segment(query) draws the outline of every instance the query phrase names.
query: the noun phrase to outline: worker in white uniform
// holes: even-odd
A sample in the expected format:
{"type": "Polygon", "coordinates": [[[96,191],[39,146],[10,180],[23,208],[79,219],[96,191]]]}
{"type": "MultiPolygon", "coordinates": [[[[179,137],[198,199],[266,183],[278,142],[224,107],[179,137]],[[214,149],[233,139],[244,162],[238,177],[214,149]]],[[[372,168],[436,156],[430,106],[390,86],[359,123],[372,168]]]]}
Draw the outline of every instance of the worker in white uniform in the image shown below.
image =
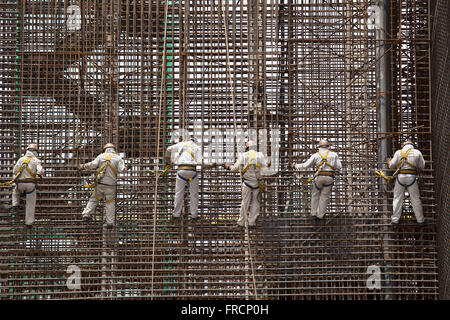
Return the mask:
{"type": "Polygon", "coordinates": [[[328,140],[320,140],[318,147],[318,152],[314,154],[304,163],[295,165],[295,170],[304,170],[313,166],[315,169],[314,179],[312,180],[311,203],[311,215],[318,219],[322,219],[326,213],[326,210],[329,203],[332,187],[334,183],[334,177],[338,171],[342,168],[342,166],[337,153],[329,150],[330,146],[328,140]]]}
{"type": "Polygon", "coordinates": [[[417,175],[419,170],[425,168],[425,161],[422,154],[419,150],[415,149],[412,141],[407,141],[402,145],[402,149],[396,151],[392,159],[388,158],[386,162],[391,169],[399,169],[393,193],[393,214],[391,218],[392,222],[394,225],[398,224],[401,216],[405,190],[406,188],[410,196],[412,206],[416,219],[419,224],[423,224],[425,219],[423,213],[422,203],[420,197],[419,187],[417,181],[417,175]]]}
{"type": "Polygon", "coordinates": [[[267,169],[269,162],[262,152],[256,152],[257,146],[256,141],[251,141],[246,142],[247,151],[238,155],[238,159],[233,165],[226,163],[224,165],[225,169],[235,172],[241,171],[243,180],[242,186],[242,199],[239,218],[236,224],[240,227],[245,226],[245,219],[247,215],[247,222],[249,227],[254,227],[260,212],[260,203],[262,183],[260,181],[261,177],[267,169]]]}
{"type": "Polygon", "coordinates": [[[196,220],[200,217],[198,216],[199,196],[199,178],[197,170],[197,167],[202,167],[205,169],[209,169],[215,166],[215,163],[208,164],[204,164],[203,160],[201,147],[192,140],[188,140],[186,141],[181,141],[171,146],[166,150],[165,157],[165,161],[170,166],[175,164],[177,173],[176,178],[174,209],[172,215],[173,219],[176,220],[180,218],[184,200],[184,192],[187,185],[189,183],[190,203],[190,211],[189,220],[196,220]]]}
{"type": "Polygon", "coordinates": [[[117,154],[116,155],[115,146],[111,143],[107,143],[103,149],[103,153],[97,156],[96,159],[88,163],[78,165],[78,170],[97,170],[95,176],[96,177],[95,182],[91,185],[85,185],[85,187],[93,188],[93,191],[87,205],[82,213],[82,219],[85,221],[90,221],[91,215],[95,210],[99,201],[103,199],[105,201],[106,215],[106,226],[109,230],[113,228],[115,221],[115,202],[117,178],[119,173],[122,173],[131,166],[125,166],[123,159],[117,154]]]}
{"type": "Polygon", "coordinates": [[[13,191],[12,198],[12,210],[16,212],[20,202],[20,196],[24,194],[26,198],[25,225],[30,228],[31,228],[35,220],[36,190],[36,177],[42,177],[44,170],[41,164],[41,160],[37,159],[38,153],[37,144],[28,144],[26,154],[18,160],[13,169],[14,181],[16,185],[13,191]]]}

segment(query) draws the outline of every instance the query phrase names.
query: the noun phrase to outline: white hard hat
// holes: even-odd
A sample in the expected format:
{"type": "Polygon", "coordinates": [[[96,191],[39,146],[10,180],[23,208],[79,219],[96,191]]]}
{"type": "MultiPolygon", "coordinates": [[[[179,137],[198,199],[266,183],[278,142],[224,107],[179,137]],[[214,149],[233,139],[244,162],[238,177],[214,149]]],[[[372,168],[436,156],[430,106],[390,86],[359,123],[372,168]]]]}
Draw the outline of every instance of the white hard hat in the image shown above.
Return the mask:
{"type": "Polygon", "coordinates": [[[402,144],[402,147],[404,147],[409,144],[413,145],[414,147],[414,143],[412,141],[408,140],[406,141],[402,144]]]}
{"type": "Polygon", "coordinates": [[[38,150],[37,144],[36,143],[32,143],[27,146],[27,150],[36,151],[38,150]]]}
{"type": "Polygon", "coordinates": [[[256,141],[252,140],[251,140],[246,143],[246,147],[252,147],[257,146],[257,145],[256,141]]]}

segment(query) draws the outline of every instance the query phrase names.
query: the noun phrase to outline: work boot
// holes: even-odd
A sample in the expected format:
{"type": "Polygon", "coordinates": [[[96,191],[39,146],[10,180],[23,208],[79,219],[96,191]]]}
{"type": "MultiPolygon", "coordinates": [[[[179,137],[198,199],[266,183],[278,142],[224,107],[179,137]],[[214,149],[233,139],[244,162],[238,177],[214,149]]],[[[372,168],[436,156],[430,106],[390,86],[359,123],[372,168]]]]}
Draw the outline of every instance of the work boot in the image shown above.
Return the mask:
{"type": "Polygon", "coordinates": [[[171,218],[172,222],[177,222],[181,220],[181,216],[176,216],[172,215],[172,220],[171,218]]]}
{"type": "Polygon", "coordinates": [[[114,225],[115,224],[106,224],[106,229],[111,230],[113,229],[114,225]]]}
{"type": "Polygon", "coordinates": [[[84,222],[90,222],[91,221],[91,217],[89,216],[83,216],[82,219],[84,222]]]}
{"type": "Polygon", "coordinates": [[[314,216],[314,222],[317,224],[322,224],[324,220],[323,218],[319,218],[318,216],[314,216]]]}
{"type": "Polygon", "coordinates": [[[195,222],[200,220],[200,217],[198,215],[196,216],[189,215],[189,221],[191,221],[195,222]]]}
{"type": "Polygon", "coordinates": [[[25,225],[27,229],[31,230],[33,226],[33,224],[27,224],[25,225]]]}

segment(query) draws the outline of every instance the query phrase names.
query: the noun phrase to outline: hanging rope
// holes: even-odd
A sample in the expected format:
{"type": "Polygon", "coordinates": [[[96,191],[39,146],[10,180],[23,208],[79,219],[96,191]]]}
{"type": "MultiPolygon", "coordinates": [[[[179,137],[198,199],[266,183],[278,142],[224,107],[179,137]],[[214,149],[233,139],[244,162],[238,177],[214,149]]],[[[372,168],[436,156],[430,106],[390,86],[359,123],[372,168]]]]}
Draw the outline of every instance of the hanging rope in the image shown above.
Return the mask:
{"type": "MultiPolygon", "coordinates": [[[[157,128],[157,133],[156,162],[156,166],[158,166],[159,162],[160,137],[161,131],[160,125],[161,123],[161,116],[163,100],[163,93],[165,82],[166,55],[167,37],[167,26],[168,22],[167,18],[168,12],[168,5],[169,1],[167,0],[165,2],[165,11],[164,18],[165,16],[164,35],[163,50],[162,65],[161,78],[160,93],[159,106],[157,128]]],[[[156,227],[157,200],[158,190],[158,185],[159,175],[155,173],[155,181],[154,204],[153,212],[154,216],[153,220],[152,255],[152,262],[151,285],[151,299],[154,300],[154,279],[155,255],[156,227]]]]}
{"type": "MultiPolygon", "coordinates": [[[[237,128],[236,111],[236,107],[234,91],[234,82],[231,80],[233,79],[231,74],[230,65],[228,31],[226,16],[222,14],[222,4],[221,0],[219,0],[218,5],[218,13],[220,18],[221,16],[224,26],[225,37],[226,53],[226,67],[229,80],[230,88],[232,98],[233,112],[233,120],[234,124],[235,140],[236,138],[237,128]]],[[[249,253],[249,257],[255,298],[258,299],[255,274],[251,247],[248,226],[248,215],[247,208],[243,205],[243,209],[245,224],[245,229],[249,253]]],[[[242,172],[243,171],[239,170],[240,176],[241,194],[242,200],[244,196],[242,186],[243,184],[243,177],[242,172]]]]}

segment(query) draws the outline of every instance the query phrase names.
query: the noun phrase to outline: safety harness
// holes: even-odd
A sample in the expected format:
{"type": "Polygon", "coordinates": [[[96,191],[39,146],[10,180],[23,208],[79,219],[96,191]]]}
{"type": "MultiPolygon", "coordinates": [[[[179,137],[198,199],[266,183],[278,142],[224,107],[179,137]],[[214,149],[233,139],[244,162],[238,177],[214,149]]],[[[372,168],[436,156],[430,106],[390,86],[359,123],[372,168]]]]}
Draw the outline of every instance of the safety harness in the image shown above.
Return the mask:
{"type": "Polygon", "coordinates": [[[412,168],[413,169],[399,170],[399,173],[406,174],[412,174],[417,175],[417,167],[407,161],[407,157],[411,150],[413,150],[412,148],[410,149],[408,149],[404,155],[403,150],[400,150],[401,154],[401,160],[396,164],[396,168],[398,168],[402,166],[400,165],[406,164],[412,168]]]}
{"type": "MultiPolygon", "coordinates": [[[[192,141],[187,142],[189,143],[184,144],[177,155],[177,157],[175,161],[165,167],[161,174],[159,175],[160,177],[167,173],[175,164],[181,156],[183,153],[185,151],[189,153],[193,159],[195,159],[195,155],[194,154],[190,149],[189,147],[192,145],[192,141]]],[[[180,170],[195,170],[195,166],[185,165],[181,165],[177,167],[180,170]]],[[[193,181],[191,180],[197,176],[196,174],[193,178],[187,180],[179,175],[178,175],[180,178],[186,181],[193,181]]],[[[151,172],[156,175],[157,171],[157,169],[151,172]]]]}
{"type": "MultiPolygon", "coordinates": [[[[193,160],[194,159],[195,161],[195,156],[193,152],[191,151],[190,146],[192,146],[193,142],[192,141],[188,141],[190,142],[185,143],[180,151],[180,152],[175,162],[180,158],[183,152],[185,152],[189,153],[193,160]]],[[[179,165],[177,169],[180,170],[191,170],[195,171],[195,166],[191,165],[179,165]]],[[[197,173],[191,178],[186,178],[182,177],[178,172],[177,175],[177,176],[183,180],[187,182],[190,182],[197,177],[197,173]]]]}
{"type": "Polygon", "coordinates": [[[85,184],[84,187],[89,188],[95,188],[99,182],[99,181],[103,176],[101,174],[106,167],[107,166],[109,166],[116,178],[118,177],[117,173],[115,169],[110,162],[115,153],[111,153],[109,154],[105,153],[105,157],[106,161],[99,169],[96,173],[95,176],[96,177],[95,181],[91,184],[85,184]]]}
{"type": "MultiPolygon", "coordinates": [[[[245,166],[242,172],[242,176],[243,175],[248,171],[251,166],[255,167],[255,166],[261,170],[262,169],[261,165],[257,162],[256,157],[256,153],[252,153],[249,151],[246,153],[249,155],[250,159],[249,163],[245,166]]],[[[253,187],[246,183],[244,179],[244,184],[251,189],[255,190],[259,188],[260,192],[265,192],[265,186],[261,181],[260,183],[259,171],[255,169],[255,174],[257,177],[257,182],[258,186],[257,187],[253,187]]]]}
{"type": "MultiPolygon", "coordinates": [[[[315,168],[315,172],[313,176],[309,178],[298,178],[303,184],[307,184],[312,181],[318,176],[320,175],[324,175],[334,177],[336,169],[336,168],[327,161],[327,156],[328,158],[329,150],[324,156],[319,150],[319,156],[320,154],[322,160],[319,163],[315,168]],[[327,166],[333,170],[329,171],[321,170],[324,165],[328,165],[327,166]]],[[[331,186],[333,183],[332,184],[324,185],[324,187],[331,186]]],[[[319,189],[315,183],[314,184],[317,189],[321,190],[320,187],[319,189]]]]}
{"type": "Polygon", "coordinates": [[[7,182],[1,183],[0,182],[0,186],[7,186],[15,182],[33,182],[35,183],[36,174],[32,172],[28,165],[33,158],[30,158],[22,157],[22,160],[23,162],[18,172],[14,177],[13,179],[7,182]],[[22,173],[23,169],[26,169],[28,172],[32,177],[33,178],[24,179],[17,181],[17,180],[20,176],[22,173]]]}
{"type": "MultiPolygon", "coordinates": [[[[396,165],[396,170],[392,176],[390,177],[386,176],[382,170],[376,170],[375,173],[384,179],[387,183],[391,182],[394,178],[396,178],[398,174],[410,174],[417,175],[418,170],[416,166],[407,161],[407,157],[411,150],[414,150],[411,148],[406,151],[406,153],[403,153],[403,150],[400,150],[401,155],[401,159],[400,160],[396,165]],[[412,169],[406,169],[402,170],[401,167],[404,163],[405,164],[409,165],[412,169]]],[[[400,183],[399,184],[405,187],[411,186],[411,185],[415,183],[416,179],[415,178],[414,182],[409,185],[403,185],[398,179],[396,180],[400,183]]]]}
{"type": "MultiPolygon", "coordinates": [[[[109,166],[111,170],[114,174],[116,178],[118,177],[117,173],[115,169],[110,162],[115,153],[105,153],[105,158],[106,162],[102,165],[96,173],[95,176],[95,181],[91,184],[85,184],[84,187],[89,188],[94,188],[94,196],[97,201],[100,201],[100,199],[97,195],[96,188],[97,184],[102,184],[98,181],[103,177],[102,172],[105,170],[106,166],[109,166]]],[[[110,199],[105,199],[105,203],[110,203],[114,201],[116,197],[114,197],[110,199]]]]}

